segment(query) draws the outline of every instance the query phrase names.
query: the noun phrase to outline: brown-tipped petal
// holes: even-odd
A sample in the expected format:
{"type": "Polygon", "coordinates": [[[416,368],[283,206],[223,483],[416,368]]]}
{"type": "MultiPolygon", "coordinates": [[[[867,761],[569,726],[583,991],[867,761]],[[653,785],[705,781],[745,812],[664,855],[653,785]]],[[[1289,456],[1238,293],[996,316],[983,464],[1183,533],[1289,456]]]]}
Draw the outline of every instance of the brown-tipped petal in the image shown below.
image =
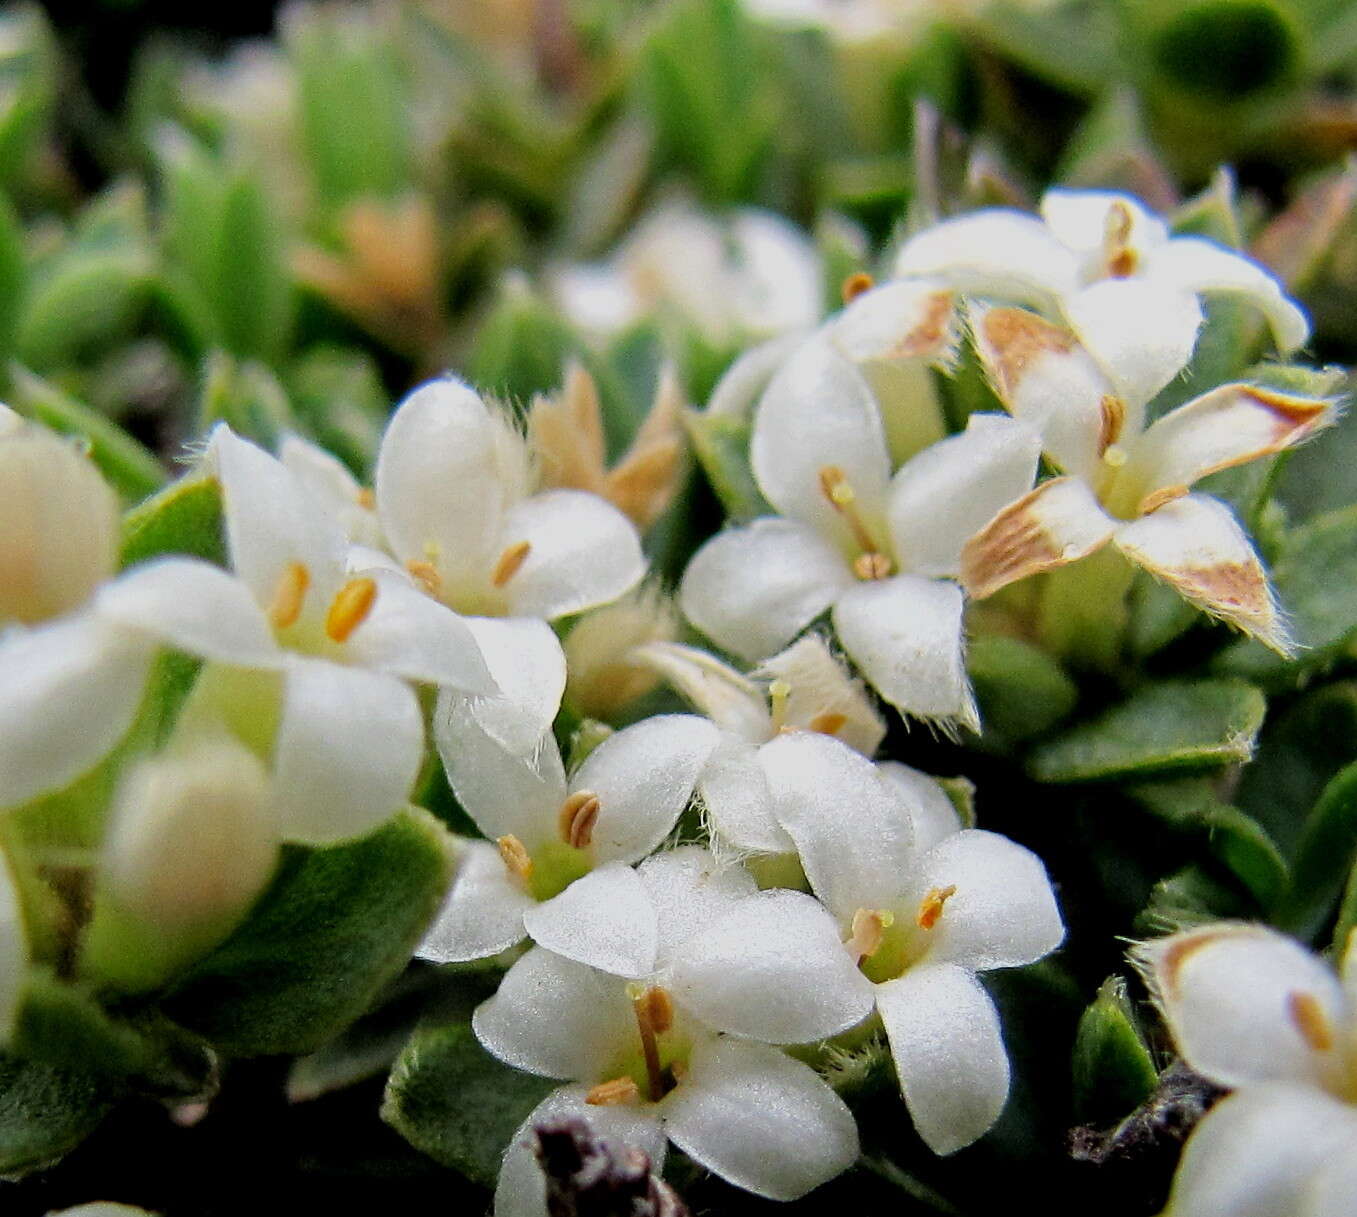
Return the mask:
{"type": "Polygon", "coordinates": [[[955,293],[927,280],[899,280],[877,287],[869,287],[854,296],[830,328],[831,342],[843,355],[854,362],[918,360],[930,363],[949,363],[958,342],[955,293]]]}
{"type": "Polygon", "coordinates": [[[677,493],[683,477],[685,437],[682,419],[685,403],[674,369],[667,367],[663,370],[652,405],[627,451],[608,475],[604,495],[643,531],[650,527],[668,507],[677,493]]]}
{"type": "Polygon", "coordinates": [[[1060,478],[1045,482],[998,513],[990,523],[967,542],[961,556],[961,582],[971,597],[979,600],[1024,577],[1072,563],[1096,551],[1111,538],[1116,527],[1083,481],[1073,478],[1060,478]]]}
{"type": "Polygon", "coordinates": [[[534,397],[527,419],[527,428],[531,448],[540,465],[543,487],[574,489],[602,493],[605,485],[605,444],[600,403],[594,379],[581,365],[572,362],[567,369],[562,389],[554,396],[534,397]]]}
{"type": "Polygon", "coordinates": [[[1172,500],[1141,519],[1122,526],[1116,534],[1116,544],[1129,559],[1172,587],[1197,607],[1247,633],[1286,657],[1295,647],[1280,616],[1267,576],[1252,545],[1228,508],[1221,501],[1197,494],[1172,500]]]}

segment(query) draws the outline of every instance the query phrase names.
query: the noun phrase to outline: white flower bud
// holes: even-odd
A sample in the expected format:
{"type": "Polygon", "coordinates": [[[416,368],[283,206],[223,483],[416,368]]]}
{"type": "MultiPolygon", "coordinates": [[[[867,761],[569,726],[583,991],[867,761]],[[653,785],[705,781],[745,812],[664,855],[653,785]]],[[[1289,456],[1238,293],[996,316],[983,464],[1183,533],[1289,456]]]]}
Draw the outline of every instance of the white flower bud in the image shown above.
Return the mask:
{"type": "Polygon", "coordinates": [[[235,741],[213,740],[179,754],[148,759],[129,770],[119,787],[103,852],[103,891],[124,911],[181,936],[220,933],[251,904],[273,872],[278,848],[278,835],[267,774],[257,757],[235,741]]]}
{"type": "Polygon", "coordinates": [[[0,430],[0,624],[16,621],[31,625],[64,614],[82,605],[100,583],[115,571],[119,533],[119,509],[116,497],[91,462],[69,442],[38,427],[20,426],[0,430]]]}

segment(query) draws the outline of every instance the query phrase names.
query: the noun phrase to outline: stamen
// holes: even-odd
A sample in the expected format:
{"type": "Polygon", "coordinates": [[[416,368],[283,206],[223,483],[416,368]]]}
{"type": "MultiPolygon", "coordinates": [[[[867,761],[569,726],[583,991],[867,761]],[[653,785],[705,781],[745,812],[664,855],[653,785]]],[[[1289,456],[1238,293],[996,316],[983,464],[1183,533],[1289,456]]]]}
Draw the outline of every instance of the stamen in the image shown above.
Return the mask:
{"type": "Polygon", "coordinates": [[[378,588],[375,580],[366,576],[348,581],[334,597],[326,617],[325,632],[332,641],[343,644],[369,615],[377,598],[378,588]]]}
{"type": "Polygon", "coordinates": [[[847,723],[847,717],[842,713],[826,711],[818,714],[810,720],[808,725],[810,730],[819,733],[829,735],[834,735],[847,723]]]}
{"type": "Polygon", "coordinates": [[[502,588],[512,579],[527,558],[531,548],[530,541],[524,540],[511,545],[504,550],[497,561],[491,575],[491,584],[497,588],[502,588]]]}
{"type": "Polygon", "coordinates": [[[770,709],[771,725],[774,732],[781,732],[785,726],[788,702],[792,689],[790,683],[783,679],[779,678],[773,680],[769,686],[770,709]]]}
{"type": "Polygon", "coordinates": [[[1147,515],[1168,503],[1187,495],[1190,489],[1187,485],[1180,484],[1157,489],[1144,497],[1136,509],[1140,515],[1147,515]]]}
{"type": "Polygon", "coordinates": [[[266,613],[273,626],[277,629],[287,628],[295,623],[299,618],[310,581],[309,570],[301,562],[293,560],[287,563],[277,581],[272,598],[266,613]]]}
{"type": "Polygon", "coordinates": [[[889,910],[875,910],[860,908],[855,913],[852,920],[850,936],[846,944],[856,964],[873,955],[881,946],[885,932],[894,922],[894,914],[889,910]]]}
{"type": "Polygon", "coordinates": [[[411,560],[406,563],[406,569],[421,585],[429,595],[436,597],[440,594],[442,587],[442,579],[437,567],[433,562],[418,560],[411,560]]]}
{"type": "Polygon", "coordinates": [[[950,885],[944,888],[931,888],[921,902],[916,917],[918,927],[925,930],[931,930],[935,926],[942,914],[945,903],[957,890],[956,885],[950,885]]]}
{"type": "Polygon", "coordinates": [[[1130,209],[1124,202],[1118,200],[1111,205],[1106,218],[1103,245],[1105,266],[1108,276],[1115,278],[1125,278],[1134,274],[1138,266],[1138,255],[1129,243],[1135,219],[1130,209]]]}
{"type": "Polygon", "coordinates": [[[1127,463],[1129,456],[1127,450],[1114,442],[1106,448],[1102,455],[1103,462],[1112,469],[1119,469],[1127,463]]]}
{"type": "Polygon", "coordinates": [[[1315,994],[1303,991],[1294,991],[1288,995],[1287,1008],[1291,1020],[1311,1050],[1317,1052],[1328,1052],[1334,1047],[1335,1039],[1333,1026],[1315,994]]]}
{"type": "Polygon", "coordinates": [[[650,987],[633,981],[627,987],[627,993],[632,1002],[646,1067],[650,1100],[657,1103],[664,1095],[664,1081],[657,1036],[672,1027],[673,1017],[672,1000],[666,991],[659,987],[650,987]]]}
{"type": "Polygon", "coordinates": [[[561,840],[578,849],[586,848],[590,843],[600,809],[600,799],[591,791],[578,791],[566,799],[558,812],[558,827],[561,840]]]}
{"type": "MultiPolygon", "coordinates": [[[[858,560],[868,559],[865,570],[872,572],[885,568],[885,573],[889,573],[889,560],[884,556],[857,508],[857,496],[842,468],[832,465],[819,468],[818,475],[821,492],[837,513],[842,516],[863,556],[858,560]]],[[[884,574],[862,573],[855,562],[854,567],[860,578],[882,578],[884,574]]]]}
{"type": "Polygon", "coordinates": [[[1120,438],[1125,423],[1126,409],[1124,402],[1114,395],[1103,395],[1100,401],[1100,427],[1098,450],[1100,456],[1104,456],[1112,445],[1120,438]]]}
{"type": "Polygon", "coordinates": [[[854,560],[853,569],[856,576],[863,581],[873,581],[887,578],[891,574],[892,564],[889,558],[882,554],[875,552],[868,552],[860,555],[854,560]]]}
{"type": "Polygon", "coordinates": [[[849,304],[859,296],[872,289],[875,284],[874,278],[868,273],[860,271],[847,276],[843,281],[841,287],[841,298],[844,305],[849,304]]]}
{"type": "Polygon", "coordinates": [[[597,1084],[588,1091],[585,1097],[585,1102],[590,1105],[602,1106],[625,1105],[637,1103],[640,1098],[640,1092],[636,1082],[628,1075],[597,1084]]]}
{"type": "Polygon", "coordinates": [[[521,840],[514,835],[510,834],[498,838],[496,842],[501,858],[510,874],[525,884],[531,879],[534,868],[533,862],[521,840]]]}
{"type": "Polygon", "coordinates": [[[360,487],[356,494],[356,500],[359,506],[368,510],[374,510],[376,505],[375,492],[370,488],[364,487],[360,487]]]}

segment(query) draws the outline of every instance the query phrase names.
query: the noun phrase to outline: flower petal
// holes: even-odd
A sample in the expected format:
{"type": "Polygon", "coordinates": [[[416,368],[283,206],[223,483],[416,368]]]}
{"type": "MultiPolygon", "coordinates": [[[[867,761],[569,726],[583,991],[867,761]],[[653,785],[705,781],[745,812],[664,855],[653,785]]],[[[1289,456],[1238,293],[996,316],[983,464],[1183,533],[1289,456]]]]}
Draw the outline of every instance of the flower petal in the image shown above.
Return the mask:
{"type": "Polygon", "coordinates": [[[901,248],[895,260],[894,275],[936,278],[965,294],[999,298],[1048,308],[1076,286],[1077,262],[1068,249],[1035,217],[1013,209],[991,209],[951,219],[916,234],[901,248]]]}
{"type": "Polygon", "coordinates": [[[839,598],[833,609],[833,623],[841,644],[869,682],[888,701],[907,715],[978,728],[978,714],[964,664],[963,594],[955,583],[899,574],[889,579],[857,584],[839,598]]]}
{"type": "Polygon", "coordinates": [[[1009,1064],[997,1012],[987,993],[969,970],[947,963],[917,965],[898,978],[877,987],[877,1007],[885,1027],[905,1101],[919,1135],[936,1154],[950,1154],[974,1142],[994,1125],[1006,1102],[1009,1085],[1009,1064]]]}
{"type": "Polygon", "coordinates": [[[578,490],[548,490],[514,505],[507,514],[502,529],[503,548],[526,542],[530,549],[505,586],[513,614],[553,619],[615,600],[639,582],[647,570],[636,527],[621,512],[599,496],[578,490]]]}
{"type": "Polygon", "coordinates": [[[623,863],[608,863],[577,879],[556,897],[528,909],[522,918],[528,932],[539,945],[567,959],[622,977],[646,977],[654,970],[658,939],[657,916],[648,892],[634,869],[623,863]]]}
{"type": "Polygon", "coordinates": [[[1327,1026],[1338,1027],[1346,1016],[1340,982],[1321,960],[1285,935],[1261,925],[1222,923],[1139,944],[1133,954],[1158,1000],[1178,1048],[1191,1067],[1221,1085],[1235,1087],[1269,1080],[1322,1086],[1326,1072],[1336,1064],[1334,1051],[1318,1051],[1311,1041],[1327,1026]]]}
{"type": "Polygon", "coordinates": [[[774,374],[806,340],[809,335],[798,331],[768,339],[745,350],[724,372],[714,388],[702,415],[713,418],[744,419],[751,415],[759,398],[774,374]]]}
{"type": "Polygon", "coordinates": [[[473,1015],[473,1029],[486,1050],[513,1067],[543,1076],[592,1082],[606,1079],[606,1071],[636,1038],[635,1016],[623,980],[556,955],[540,947],[532,948],[507,971],[495,994],[479,1006],[473,1015]]]}
{"type": "Polygon", "coordinates": [[[311,497],[331,513],[353,544],[376,548],[381,546],[381,530],[371,499],[344,463],[322,448],[293,434],[283,436],[278,452],[280,462],[311,497]]]}
{"type": "Polygon", "coordinates": [[[847,1106],[810,1067],[768,1046],[744,1042],[717,1040],[694,1047],[687,1078],[664,1101],[662,1112],[668,1136],[694,1160],[740,1188],[777,1200],[794,1200],[852,1166],[859,1152],[856,1124],[847,1106]]]}
{"type": "Polygon", "coordinates": [[[1126,244],[1137,252],[1153,250],[1168,241],[1168,228],[1161,219],[1147,211],[1134,197],[1119,192],[1057,189],[1048,190],[1042,197],[1040,211],[1051,233],[1086,265],[1090,260],[1102,262],[1110,209],[1115,205],[1128,221],[1126,244]]]}
{"type": "Polygon", "coordinates": [[[830,1037],[860,1022],[872,1010],[873,988],[843,944],[832,915],[810,895],[786,890],[772,890],[753,894],[713,924],[693,935],[671,964],[670,982],[675,999],[717,1031],[770,1043],[806,1043],[830,1037]]]}
{"type": "Polygon", "coordinates": [[[899,791],[901,795],[910,805],[914,829],[914,849],[919,852],[928,850],[944,838],[961,830],[963,826],[955,806],[937,779],[898,761],[877,762],[878,773],[899,791]]]}
{"type": "Polygon", "coordinates": [[[1133,408],[1145,405],[1184,370],[1192,356],[1204,315],[1196,296],[1147,278],[1104,279],[1066,298],[1063,311],[1077,337],[1109,377],[1116,391],[1133,408]]]}
{"type": "Polygon", "coordinates": [[[694,845],[686,845],[652,855],[640,864],[638,872],[655,910],[659,935],[656,967],[663,969],[681,946],[758,890],[755,880],[741,865],[721,862],[709,849],[694,845]]]}
{"type": "Polygon", "coordinates": [[[972,414],[964,433],[949,437],[925,449],[898,470],[892,482],[889,506],[890,528],[896,554],[903,568],[913,574],[938,576],[958,574],[962,550],[968,539],[990,522],[1000,510],[1032,489],[1041,449],[1039,434],[1020,421],[993,414],[972,414]]]}
{"type": "Polygon", "coordinates": [[[1142,518],[1119,527],[1115,543],[1128,558],[1168,584],[1193,604],[1258,639],[1287,657],[1295,648],[1278,610],[1272,589],[1252,544],[1225,503],[1203,495],[1189,495],[1167,503],[1142,518]]]}
{"type": "Polygon", "coordinates": [[[727,736],[713,753],[701,777],[698,789],[715,849],[730,848],[741,853],[762,854],[793,853],[796,847],[776,819],[772,798],[757,749],[744,741],[727,736]]]}
{"type": "Polygon", "coordinates": [[[795,842],[812,889],[845,925],[859,908],[880,909],[893,907],[907,885],[915,859],[910,809],[894,788],[881,778],[873,764],[840,742],[817,733],[795,732],[780,736],[760,749],[760,761],[765,771],[778,820],[795,842]]]}
{"type": "Polygon", "coordinates": [[[783,717],[785,726],[806,728],[835,736],[866,756],[874,755],[886,732],[886,725],[861,681],[851,675],[845,662],[833,653],[823,637],[813,633],[802,636],[783,651],[763,662],[755,675],[767,680],[781,680],[788,689],[783,717]]]}
{"type": "Polygon", "coordinates": [[[955,297],[952,291],[926,280],[898,280],[871,289],[854,298],[826,327],[829,340],[844,357],[854,362],[918,360],[922,362],[945,362],[952,354],[959,337],[955,324],[955,297]]]}
{"type": "Polygon", "coordinates": [[[1273,1084],[1242,1090],[1225,1098],[1208,1113],[1189,1138],[1178,1167],[1165,1217],[1340,1217],[1349,1210],[1311,1210],[1303,1203],[1323,1177],[1321,1172],[1352,1156],[1357,1134],[1352,1108],[1317,1090],[1273,1084]]]}
{"type": "Polygon", "coordinates": [[[1320,1164],[1298,1210],[1305,1217],[1345,1217],[1357,1211],[1357,1128],[1352,1128],[1342,1140],[1341,1147],[1320,1164]]]}
{"type": "Polygon", "coordinates": [[[64,787],[107,755],[131,727],[141,700],[155,647],[86,615],[79,615],[29,631],[14,630],[0,644],[0,768],[0,809],[16,806],[42,794],[64,787]]]}
{"type": "Polygon", "coordinates": [[[998,834],[969,828],[946,836],[920,858],[911,898],[923,902],[935,891],[950,892],[928,934],[930,962],[954,962],[973,971],[1030,964],[1052,952],[1064,938],[1065,930],[1044,865],[1034,852],[998,834]]]}
{"type": "Polygon", "coordinates": [[[202,657],[244,667],[281,667],[287,657],[275,641],[267,620],[243,582],[217,566],[192,558],[169,557],[138,565],[97,591],[94,603],[95,613],[104,620],[141,633],[149,638],[202,657]]]}
{"type": "Polygon", "coordinates": [[[707,652],[694,647],[672,642],[660,641],[647,644],[632,652],[632,658],[655,670],[696,709],[723,729],[751,742],[762,742],[772,731],[766,696],[754,682],[707,652]]]}
{"type": "Polygon", "coordinates": [[[1117,525],[1104,511],[1085,481],[1077,477],[1059,477],[1043,483],[1001,511],[965,544],[961,557],[961,582],[971,597],[982,600],[1017,580],[1078,561],[1101,548],[1116,533],[1117,525]]]}
{"type": "Polygon", "coordinates": [[[477,840],[459,841],[461,852],[459,868],[439,914],[415,952],[417,957],[440,964],[473,960],[497,954],[520,942],[527,935],[522,921],[524,912],[535,905],[534,899],[513,880],[494,844],[477,840]]]}
{"type": "Polygon", "coordinates": [[[703,545],[687,566],[680,585],[680,603],[685,616],[718,645],[749,661],[763,659],[783,647],[804,627],[828,608],[840,593],[855,583],[844,557],[808,526],[789,520],[765,516],[746,527],[723,531],[703,545]]]}
{"type": "Polygon", "coordinates": [[[275,746],[274,785],[282,835],[287,840],[324,845],[368,833],[405,805],[424,755],[424,723],[413,689],[395,677],[318,660],[296,659],[287,667],[283,711],[275,746]]]}
{"type": "Polygon", "coordinates": [[[1243,296],[1263,313],[1268,321],[1281,354],[1288,355],[1307,341],[1310,329],[1307,316],[1284,292],[1280,283],[1268,270],[1251,259],[1201,238],[1178,237],[1147,258],[1146,272],[1157,280],[1193,293],[1218,292],[1243,296]]]}
{"type": "Polygon", "coordinates": [[[721,732],[707,720],[693,715],[660,715],[641,721],[614,734],[595,749],[571,778],[571,792],[592,791],[601,803],[592,834],[592,847],[596,860],[634,862],[652,852],[670,832],[693,795],[699,776],[719,741],[721,732]]]}
{"type": "Polygon", "coordinates": [[[545,621],[534,618],[499,618],[469,617],[462,619],[472,635],[499,693],[473,697],[465,701],[465,713],[484,733],[512,754],[531,755],[542,745],[560,709],[567,676],[566,656],[554,631],[545,621]]]}

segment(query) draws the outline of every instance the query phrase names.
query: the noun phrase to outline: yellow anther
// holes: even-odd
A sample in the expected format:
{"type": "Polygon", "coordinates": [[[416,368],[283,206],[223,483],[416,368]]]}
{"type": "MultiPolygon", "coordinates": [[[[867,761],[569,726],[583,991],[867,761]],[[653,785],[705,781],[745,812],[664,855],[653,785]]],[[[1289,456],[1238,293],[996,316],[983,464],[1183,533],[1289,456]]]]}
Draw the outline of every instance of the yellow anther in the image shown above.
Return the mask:
{"type": "Polygon", "coordinates": [[[827,711],[818,714],[810,720],[808,725],[810,730],[819,733],[829,735],[834,735],[847,723],[847,716],[841,713],[827,711]]]}
{"type": "Polygon", "coordinates": [[[502,588],[509,582],[521,567],[528,556],[531,548],[530,541],[524,540],[511,545],[504,550],[497,561],[491,575],[491,583],[496,588],[502,588]]]}
{"type": "Polygon", "coordinates": [[[863,581],[873,581],[888,578],[892,571],[892,564],[889,558],[879,552],[866,552],[859,555],[853,562],[853,570],[856,577],[863,581]]]}
{"type": "Polygon", "coordinates": [[[496,842],[501,858],[511,875],[525,884],[532,878],[534,864],[521,840],[514,835],[510,834],[498,838],[496,842]]]}
{"type": "Polygon", "coordinates": [[[1105,222],[1103,248],[1106,272],[1110,277],[1124,278],[1134,274],[1138,266],[1138,254],[1129,244],[1134,224],[1134,217],[1127,204],[1119,200],[1110,206],[1105,222]]]}
{"type": "Polygon", "coordinates": [[[1315,994],[1303,991],[1294,991],[1288,995],[1287,1008],[1291,1020],[1311,1050],[1317,1052],[1329,1052],[1335,1045],[1335,1036],[1333,1026],[1315,994]]]}
{"type": "Polygon", "coordinates": [[[376,581],[370,577],[363,576],[347,581],[335,596],[327,613],[324,631],[333,642],[344,643],[369,615],[377,598],[378,590],[376,581]]]}
{"type": "Polygon", "coordinates": [[[785,725],[789,699],[792,691],[792,687],[789,682],[781,678],[777,678],[770,682],[768,689],[770,704],[770,716],[772,731],[777,732],[782,731],[785,725]]]}
{"type": "Polygon", "coordinates": [[[894,923],[894,914],[889,910],[877,910],[861,908],[855,912],[852,920],[850,936],[846,944],[856,963],[872,956],[881,947],[886,930],[894,923]]]}
{"type": "Polygon", "coordinates": [[[950,885],[944,888],[932,888],[924,897],[919,906],[916,916],[916,923],[920,929],[931,930],[935,926],[942,914],[946,901],[956,893],[956,885],[950,885]]]}
{"type": "Polygon", "coordinates": [[[818,472],[819,483],[823,494],[836,508],[844,508],[855,502],[856,495],[843,470],[837,466],[824,466],[818,472]]]}
{"type": "Polygon", "coordinates": [[[847,305],[859,296],[872,289],[875,285],[875,280],[871,275],[865,272],[860,271],[849,275],[844,279],[841,285],[841,297],[843,304],[847,305]]]}
{"type": "Polygon", "coordinates": [[[584,790],[571,795],[564,801],[558,814],[558,826],[560,839],[575,848],[580,849],[586,848],[592,841],[592,835],[600,809],[600,799],[591,791],[584,790]]]}
{"type": "Polygon", "coordinates": [[[292,625],[299,619],[310,581],[308,568],[300,562],[294,560],[287,563],[277,581],[266,615],[274,627],[281,630],[292,625]]]}
{"type": "Polygon", "coordinates": [[[368,510],[373,510],[376,506],[375,492],[371,488],[361,487],[357,491],[356,496],[356,500],[359,506],[368,510]]]}
{"type": "Polygon", "coordinates": [[[1098,449],[1100,455],[1104,455],[1120,437],[1125,424],[1126,410],[1124,402],[1114,395],[1102,395],[1100,402],[1100,427],[1098,449]]]}
{"type": "Polygon", "coordinates": [[[633,1006],[646,1067],[650,1101],[659,1101],[665,1093],[665,1085],[657,1037],[673,1026],[673,1004],[668,992],[657,986],[644,986],[632,982],[626,989],[633,1006]]]}
{"type": "Polygon", "coordinates": [[[638,1084],[628,1075],[597,1084],[588,1091],[585,1097],[586,1104],[598,1106],[628,1105],[637,1103],[641,1099],[638,1084]]]}
{"type": "Polygon", "coordinates": [[[406,569],[411,576],[417,580],[429,595],[437,597],[442,590],[442,579],[437,567],[432,562],[420,560],[411,560],[406,563],[406,569]]]}

